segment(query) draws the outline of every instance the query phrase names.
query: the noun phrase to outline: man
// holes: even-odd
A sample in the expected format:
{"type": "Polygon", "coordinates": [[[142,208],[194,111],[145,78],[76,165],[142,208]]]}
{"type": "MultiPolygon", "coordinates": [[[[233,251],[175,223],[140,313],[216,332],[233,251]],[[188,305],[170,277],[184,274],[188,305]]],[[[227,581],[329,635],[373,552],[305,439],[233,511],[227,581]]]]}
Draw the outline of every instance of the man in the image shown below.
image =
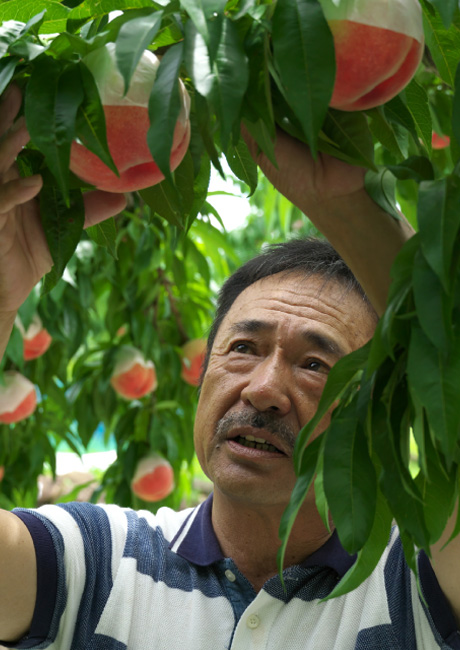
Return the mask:
{"type": "MultiPolygon", "coordinates": [[[[297,432],[314,415],[329,369],[342,356],[364,344],[372,334],[376,318],[361,289],[331,247],[314,243],[288,244],[248,264],[225,284],[213,329],[195,425],[195,444],[202,467],[215,483],[214,496],[196,510],[175,513],[163,508],[157,515],[88,504],[46,507],[38,512],[0,512],[0,639],[12,647],[91,648],[195,648],[199,650],[233,648],[378,649],[455,648],[458,641],[454,615],[460,615],[457,540],[440,553],[444,538],[433,552],[433,564],[439,584],[425,555],[420,560],[425,605],[405,564],[396,530],[380,563],[366,583],[349,595],[320,604],[354,562],[342,549],[337,537],[324,529],[311,494],[303,505],[289,541],[283,591],[276,569],[279,521],[295,481],[291,454],[297,432]]],[[[364,192],[362,170],[323,156],[315,163],[303,146],[280,133],[277,144],[278,170],[258,156],[258,161],[273,184],[313,220],[350,265],[378,314],[384,309],[392,259],[411,231],[381,211],[364,192]]],[[[34,199],[42,186],[40,178],[19,179],[14,167],[15,157],[28,138],[23,122],[13,123],[22,98],[14,87],[0,106],[0,123],[4,129],[0,150],[0,347],[5,348],[18,307],[51,264],[34,199]]],[[[121,211],[124,198],[95,191],[86,197],[87,225],[121,211]]],[[[327,426],[330,414],[319,425],[316,436],[327,426]]]]}

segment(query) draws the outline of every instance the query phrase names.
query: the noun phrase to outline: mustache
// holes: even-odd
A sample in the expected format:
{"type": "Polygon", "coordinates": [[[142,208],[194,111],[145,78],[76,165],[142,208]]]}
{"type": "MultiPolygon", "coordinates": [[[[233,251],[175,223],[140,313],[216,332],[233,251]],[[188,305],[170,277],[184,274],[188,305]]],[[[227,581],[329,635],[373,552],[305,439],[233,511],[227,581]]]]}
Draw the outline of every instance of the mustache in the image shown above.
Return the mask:
{"type": "Polygon", "coordinates": [[[277,439],[285,443],[289,450],[293,452],[297,435],[286,423],[278,421],[277,416],[270,413],[250,413],[242,412],[228,414],[221,418],[218,422],[216,427],[215,436],[217,443],[222,443],[227,439],[227,435],[234,427],[243,426],[250,426],[257,429],[264,429],[277,437],[277,439]]]}

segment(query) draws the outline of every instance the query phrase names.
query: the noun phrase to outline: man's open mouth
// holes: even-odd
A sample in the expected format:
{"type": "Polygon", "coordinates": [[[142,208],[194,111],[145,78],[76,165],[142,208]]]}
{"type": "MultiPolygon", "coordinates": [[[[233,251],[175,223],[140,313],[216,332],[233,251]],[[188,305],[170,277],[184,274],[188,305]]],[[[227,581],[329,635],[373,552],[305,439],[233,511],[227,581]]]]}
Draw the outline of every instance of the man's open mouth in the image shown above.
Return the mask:
{"type": "Polygon", "coordinates": [[[245,436],[238,436],[232,440],[243,446],[256,449],[263,450],[275,453],[279,453],[284,455],[282,451],[262,438],[258,438],[251,435],[247,435],[245,436]]]}

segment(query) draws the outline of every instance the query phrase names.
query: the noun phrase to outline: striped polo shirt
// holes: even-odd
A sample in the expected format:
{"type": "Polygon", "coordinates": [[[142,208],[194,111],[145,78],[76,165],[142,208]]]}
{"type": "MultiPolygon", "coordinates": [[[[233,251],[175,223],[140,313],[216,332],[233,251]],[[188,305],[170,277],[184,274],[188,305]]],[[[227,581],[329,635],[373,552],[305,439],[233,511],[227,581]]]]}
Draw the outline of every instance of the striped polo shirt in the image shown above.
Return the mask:
{"type": "Polygon", "coordinates": [[[425,604],[418,594],[415,579],[406,565],[398,532],[395,528],[377,568],[363,584],[352,593],[321,603],[355,561],[343,549],[335,532],[322,547],[301,564],[284,569],[284,590],[279,577],[274,575],[257,594],[232,560],[223,556],[211,522],[212,501],[211,497],[199,507],[178,512],[163,507],[155,514],[107,505],[80,503],[44,506],[36,510],[16,509],[14,513],[25,522],[33,537],[37,558],[37,603],[30,632],[21,642],[10,647],[62,650],[409,650],[460,649],[460,640],[454,618],[425,555],[419,555],[421,581],[425,604]]]}

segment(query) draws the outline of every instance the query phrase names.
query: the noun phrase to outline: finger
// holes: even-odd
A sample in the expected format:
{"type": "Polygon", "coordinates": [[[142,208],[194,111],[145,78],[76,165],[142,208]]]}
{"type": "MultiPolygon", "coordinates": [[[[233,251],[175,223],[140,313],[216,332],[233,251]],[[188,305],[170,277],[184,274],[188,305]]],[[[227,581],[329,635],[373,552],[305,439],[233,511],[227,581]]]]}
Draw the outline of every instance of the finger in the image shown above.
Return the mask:
{"type": "Polygon", "coordinates": [[[16,122],[10,131],[0,142],[0,174],[5,174],[11,167],[24,146],[31,140],[27,130],[24,117],[20,117],[16,122]]]}
{"type": "Polygon", "coordinates": [[[22,95],[19,87],[15,84],[11,84],[3,94],[0,104],[0,137],[4,135],[12,126],[22,104],[22,95]]]}
{"type": "Polygon", "coordinates": [[[14,208],[34,198],[39,192],[43,183],[41,176],[37,175],[31,177],[15,179],[0,186],[0,214],[5,214],[14,208]]]}
{"type": "Polygon", "coordinates": [[[85,193],[84,198],[86,215],[85,222],[85,228],[99,223],[122,212],[126,207],[127,202],[126,197],[122,194],[112,193],[96,190],[96,191],[85,193]]]}

